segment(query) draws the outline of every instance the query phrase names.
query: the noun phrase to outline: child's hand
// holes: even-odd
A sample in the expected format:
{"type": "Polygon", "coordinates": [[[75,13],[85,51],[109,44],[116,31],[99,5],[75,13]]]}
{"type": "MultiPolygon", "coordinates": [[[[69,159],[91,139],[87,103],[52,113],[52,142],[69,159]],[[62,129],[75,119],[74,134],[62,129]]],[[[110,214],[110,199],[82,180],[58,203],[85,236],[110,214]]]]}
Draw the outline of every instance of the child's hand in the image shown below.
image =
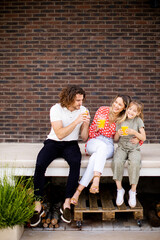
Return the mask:
{"type": "Polygon", "coordinates": [[[131,135],[135,135],[135,130],[129,128],[127,129],[126,130],[126,134],[131,135]]]}
{"type": "Polygon", "coordinates": [[[122,129],[120,129],[117,131],[120,137],[121,135],[122,137],[123,133],[122,129]]]}

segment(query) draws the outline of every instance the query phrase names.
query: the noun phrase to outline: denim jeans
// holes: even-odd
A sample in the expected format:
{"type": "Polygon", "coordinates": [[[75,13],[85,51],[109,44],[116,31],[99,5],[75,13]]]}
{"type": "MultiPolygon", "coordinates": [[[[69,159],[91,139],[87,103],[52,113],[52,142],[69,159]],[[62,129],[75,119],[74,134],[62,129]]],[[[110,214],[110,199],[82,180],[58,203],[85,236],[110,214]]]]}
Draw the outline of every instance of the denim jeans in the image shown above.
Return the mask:
{"type": "Polygon", "coordinates": [[[101,135],[97,137],[89,140],[87,143],[86,149],[89,155],[91,155],[90,159],[89,157],[89,162],[86,170],[83,176],[80,181],[80,184],[86,187],[87,187],[94,175],[94,171],[97,171],[101,173],[102,174],[105,165],[106,159],[113,157],[114,149],[113,139],[101,135]]]}

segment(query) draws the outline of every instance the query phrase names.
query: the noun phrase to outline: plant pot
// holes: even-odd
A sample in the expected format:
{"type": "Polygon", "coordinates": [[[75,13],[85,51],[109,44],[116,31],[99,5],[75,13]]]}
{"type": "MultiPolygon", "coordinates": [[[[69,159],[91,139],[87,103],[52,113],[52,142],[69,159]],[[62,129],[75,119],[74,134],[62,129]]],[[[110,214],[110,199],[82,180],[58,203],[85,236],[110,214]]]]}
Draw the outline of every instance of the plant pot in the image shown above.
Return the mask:
{"type": "Polygon", "coordinates": [[[10,228],[0,229],[0,239],[5,240],[12,240],[10,239],[15,240],[20,240],[21,237],[24,231],[24,226],[21,226],[17,225],[12,228],[10,228]]]}

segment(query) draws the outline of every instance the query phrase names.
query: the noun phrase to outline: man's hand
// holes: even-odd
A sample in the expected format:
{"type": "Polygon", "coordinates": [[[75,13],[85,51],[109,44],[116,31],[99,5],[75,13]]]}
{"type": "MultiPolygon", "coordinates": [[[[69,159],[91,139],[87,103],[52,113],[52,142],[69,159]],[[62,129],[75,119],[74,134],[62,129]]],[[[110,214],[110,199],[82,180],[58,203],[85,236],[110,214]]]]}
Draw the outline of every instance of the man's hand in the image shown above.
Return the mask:
{"type": "Polygon", "coordinates": [[[83,117],[83,122],[84,124],[88,124],[89,126],[90,120],[90,116],[88,115],[83,115],[82,113],[83,117]]]}
{"type": "Polygon", "coordinates": [[[89,124],[90,120],[90,117],[88,113],[88,115],[81,113],[77,118],[75,121],[76,121],[76,125],[77,125],[83,122],[84,123],[89,124]]]}
{"type": "Polygon", "coordinates": [[[83,141],[87,141],[88,137],[89,130],[90,116],[88,112],[89,111],[87,111],[83,113],[82,112],[83,120],[82,119],[83,123],[81,127],[81,137],[83,141]]]}
{"type": "Polygon", "coordinates": [[[76,125],[77,125],[83,122],[83,114],[81,113],[77,118],[75,121],[76,125]]]}

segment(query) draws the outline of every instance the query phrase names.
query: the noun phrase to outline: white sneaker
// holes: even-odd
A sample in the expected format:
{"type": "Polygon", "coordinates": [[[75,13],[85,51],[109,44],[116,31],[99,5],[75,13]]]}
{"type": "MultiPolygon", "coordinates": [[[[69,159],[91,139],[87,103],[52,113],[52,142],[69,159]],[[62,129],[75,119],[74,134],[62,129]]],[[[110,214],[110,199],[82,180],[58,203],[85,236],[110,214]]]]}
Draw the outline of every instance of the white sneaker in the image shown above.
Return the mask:
{"type": "Polygon", "coordinates": [[[122,189],[118,190],[120,189],[117,189],[117,193],[116,204],[117,206],[121,206],[123,204],[124,200],[124,197],[125,191],[122,187],[122,189]]]}
{"type": "Polygon", "coordinates": [[[131,190],[129,192],[129,198],[128,203],[131,208],[134,208],[136,205],[136,192],[135,192],[131,190]]]}

